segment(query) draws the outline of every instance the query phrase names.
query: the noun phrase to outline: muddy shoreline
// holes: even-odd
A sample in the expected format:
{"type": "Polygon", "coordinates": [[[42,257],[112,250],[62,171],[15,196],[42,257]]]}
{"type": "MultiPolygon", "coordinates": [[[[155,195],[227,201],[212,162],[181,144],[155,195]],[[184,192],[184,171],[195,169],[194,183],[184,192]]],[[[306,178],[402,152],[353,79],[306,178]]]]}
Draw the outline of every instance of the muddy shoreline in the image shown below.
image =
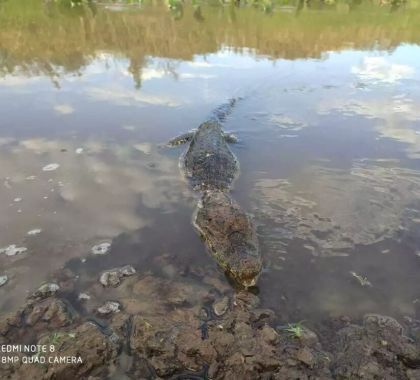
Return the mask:
{"type": "Polygon", "coordinates": [[[166,269],[161,275],[142,272],[129,265],[102,271],[89,283],[80,284],[80,277],[68,268],[58,271],[27,299],[26,303],[17,311],[0,317],[0,346],[32,344],[49,347],[54,346],[54,352],[2,353],[2,357],[17,357],[16,361],[0,365],[0,378],[5,379],[242,379],[419,379],[420,372],[420,322],[407,317],[400,321],[377,314],[367,314],[360,320],[352,320],[345,316],[328,319],[312,325],[310,321],[284,323],[284,316],[260,306],[260,299],[253,291],[235,290],[218,276],[217,270],[211,273],[192,268],[194,275],[173,272],[177,269],[169,263],[170,259],[165,255],[159,258],[166,269]]]}

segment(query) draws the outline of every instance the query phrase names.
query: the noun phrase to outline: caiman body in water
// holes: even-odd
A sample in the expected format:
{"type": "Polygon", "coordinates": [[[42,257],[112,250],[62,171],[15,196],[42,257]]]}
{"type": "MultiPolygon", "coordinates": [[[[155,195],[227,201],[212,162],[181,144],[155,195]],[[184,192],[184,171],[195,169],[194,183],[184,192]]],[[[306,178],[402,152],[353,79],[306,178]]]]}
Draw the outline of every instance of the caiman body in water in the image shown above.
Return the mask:
{"type": "Polygon", "coordinates": [[[230,135],[223,132],[221,123],[235,104],[235,100],[231,100],[228,104],[218,108],[212,118],[200,125],[198,129],[170,141],[170,145],[178,145],[189,141],[189,147],[181,161],[181,165],[194,190],[204,193],[196,211],[193,224],[205,241],[211,253],[221,267],[237,282],[246,287],[255,285],[262,268],[262,264],[254,225],[249,215],[227,194],[239,172],[239,163],[229,147],[227,142],[233,142],[234,138],[230,135]]]}

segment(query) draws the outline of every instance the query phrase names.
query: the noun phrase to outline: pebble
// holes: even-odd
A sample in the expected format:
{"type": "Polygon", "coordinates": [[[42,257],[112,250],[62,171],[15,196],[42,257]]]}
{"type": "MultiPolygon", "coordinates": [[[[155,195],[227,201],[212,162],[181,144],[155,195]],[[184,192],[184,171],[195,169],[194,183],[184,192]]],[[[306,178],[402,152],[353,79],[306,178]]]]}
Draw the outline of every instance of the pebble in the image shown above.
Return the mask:
{"type": "Polygon", "coordinates": [[[47,165],[42,168],[43,171],[54,171],[59,168],[60,165],[56,163],[52,163],[47,165]]]}
{"type": "Polygon", "coordinates": [[[296,357],[298,360],[307,365],[310,367],[311,367],[314,365],[315,361],[314,357],[312,353],[307,347],[303,347],[297,352],[296,357]]]}
{"type": "Polygon", "coordinates": [[[17,246],[13,244],[14,245],[9,245],[8,247],[2,248],[0,250],[0,254],[3,253],[8,256],[13,256],[21,254],[27,251],[27,248],[25,247],[17,247],[17,246]]]}
{"type": "Polygon", "coordinates": [[[213,306],[214,313],[218,316],[223,316],[221,315],[225,314],[228,309],[229,305],[229,298],[226,296],[222,298],[214,303],[213,306]]]}
{"type": "Polygon", "coordinates": [[[136,270],[130,265],[127,265],[120,268],[115,268],[110,270],[104,271],[101,275],[99,280],[102,285],[108,287],[106,286],[111,286],[115,287],[119,285],[120,284],[123,277],[127,277],[135,274],[136,270]]]}
{"type": "Polygon", "coordinates": [[[42,285],[41,285],[38,289],[33,295],[32,297],[37,298],[42,298],[40,299],[46,298],[55,294],[60,288],[59,284],[53,283],[46,283],[42,285]]]}
{"type": "Polygon", "coordinates": [[[88,300],[92,297],[89,294],[85,293],[80,293],[78,297],[79,300],[88,300]]]}
{"type": "Polygon", "coordinates": [[[97,309],[98,313],[106,315],[112,313],[116,313],[120,312],[120,305],[118,302],[108,301],[105,304],[97,309]]]}
{"type": "Polygon", "coordinates": [[[4,285],[8,282],[8,276],[6,275],[0,275],[0,287],[4,285]]]}
{"type": "Polygon", "coordinates": [[[40,229],[34,229],[29,231],[28,230],[27,235],[31,235],[30,236],[39,234],[43,231],[40,229]]]}
{"type": "Polygon", "coordinates": [[[108,242],[104,242],[93,246],[91,250],[93,254],[98,255],[103,255],[108,253],[110,249],[111,245],[112,244],[108,242]]]}

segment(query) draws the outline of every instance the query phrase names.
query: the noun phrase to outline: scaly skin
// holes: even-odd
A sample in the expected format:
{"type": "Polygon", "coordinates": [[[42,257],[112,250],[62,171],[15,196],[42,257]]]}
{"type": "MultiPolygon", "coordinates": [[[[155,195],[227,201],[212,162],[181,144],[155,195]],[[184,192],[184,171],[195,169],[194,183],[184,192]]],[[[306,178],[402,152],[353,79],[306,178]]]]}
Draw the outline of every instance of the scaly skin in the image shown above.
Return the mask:
{"type": "Polygon", "coordinates": [[[206,242],[213,256],[221,267],[237,282],[246,287],[255,285],[262,268],[261,257],[259,251],[258,242],[252,221],[248,215],[241,209],[239,205],[224,192],[215,190],[204,192],[201,202],[198,207],[194,224],[206,242]]]}
{"type": "Polygon", "coordinates": [[[202,124],[196,131],[192,131],[170,141],[170,145],[174,146],[189,142],[189,147],[182,160],[182,164],[194,190],[203,193],[201,201],[197,208],[194,224],[217,262],[235,281],[245,287],[255,285],[262,268],[261,258],[254,226],[252,220],[227,193],[230,189],[239,172],[239,163],[227,143],[235,140],[233,136],[223,132],[221,123],[235,104],[234,99],[226,105],[219,107],[215,112],[215,116],[202,124]]]}
{"type": "Polygon", "coordinates": [[[198,191],[211,190],[218,190],[227,191],[231,186],[239,171],[239,167],[238,162],[227,144],[220,123],[213,121],[209,121],[200,125],[197,131],[192,138],[189,148],[184,157],[184,164],[185,170],[191,182],[193,189],[198,191]]]}

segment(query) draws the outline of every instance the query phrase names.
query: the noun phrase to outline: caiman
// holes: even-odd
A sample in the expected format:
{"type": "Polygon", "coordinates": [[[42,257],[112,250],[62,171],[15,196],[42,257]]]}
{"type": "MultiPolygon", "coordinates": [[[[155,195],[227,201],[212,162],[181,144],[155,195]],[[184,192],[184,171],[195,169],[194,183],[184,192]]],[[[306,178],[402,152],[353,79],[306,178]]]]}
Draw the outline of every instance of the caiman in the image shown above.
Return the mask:
{"type": "Polygon", "coordinates": [[[224,132],[221,124],[235,105],[237,99],[233,100],[215,110],[212,117],[200,125],[198,129],[180,136],[170,141],[169,145],[173,146],[185,143],[190,143],[187,151],[181,158],[181,166],[193,189],[200,192],[202,196],[195,213],[193,223],[205,242],[212,255],[229,276],[242,286],[249,287],[255,285],[262,268],[262,263],[255,228],[251,217],[228,195],[233,183],[239,172],[239,163],[227,143],[237,141],[233,136],[224,132]]]}

